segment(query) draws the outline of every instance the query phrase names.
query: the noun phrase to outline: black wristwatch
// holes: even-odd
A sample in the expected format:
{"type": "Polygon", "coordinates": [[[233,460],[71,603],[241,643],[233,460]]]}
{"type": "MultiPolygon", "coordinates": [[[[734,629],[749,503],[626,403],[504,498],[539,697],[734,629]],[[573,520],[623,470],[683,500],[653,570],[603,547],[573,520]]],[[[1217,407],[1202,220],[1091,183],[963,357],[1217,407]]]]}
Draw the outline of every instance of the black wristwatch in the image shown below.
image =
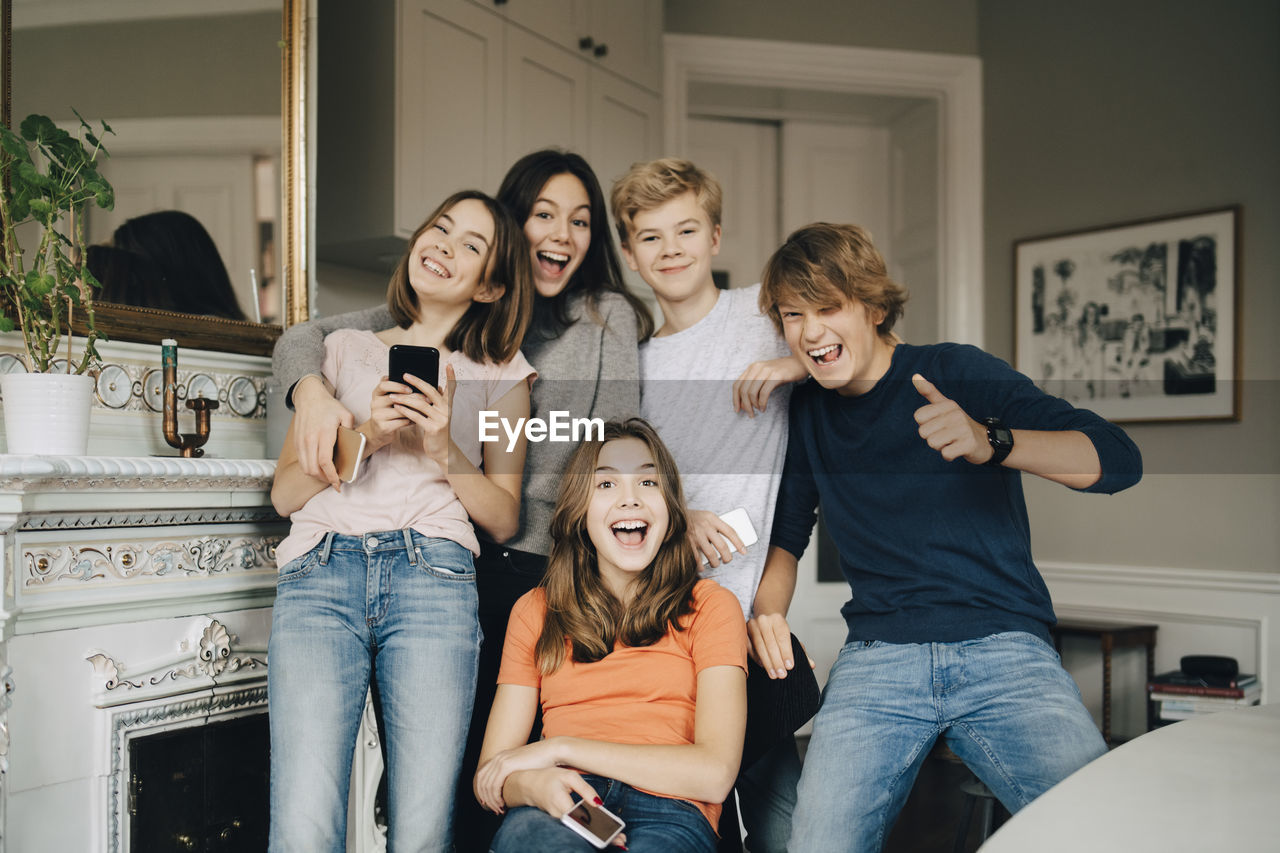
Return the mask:
{"type": "Polygon", "coordinates": [[[988,441],[994,453],[985,464],[991,466],[1000,466],[1008,456],[1014,445],[1013,437],[1011,431],[1003,425],[999,418],[991,417],[982,419],[982,423],[986,425],[988,441]]]}

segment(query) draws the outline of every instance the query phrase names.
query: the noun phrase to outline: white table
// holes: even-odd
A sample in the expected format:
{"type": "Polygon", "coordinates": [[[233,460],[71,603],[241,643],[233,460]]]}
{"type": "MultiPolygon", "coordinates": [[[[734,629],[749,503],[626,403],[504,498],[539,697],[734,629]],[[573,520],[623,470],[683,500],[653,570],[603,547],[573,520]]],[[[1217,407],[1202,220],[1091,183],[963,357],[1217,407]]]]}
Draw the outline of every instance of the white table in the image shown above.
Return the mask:
{"type": "Polygon", "coordinates": [[[1076,772],[1013,817],[987,841],[980,853],[1054,853],[1058,851],[1116,853],[1233,850],[1280,850],[1280,703],[1202,716],[1157,729],[1123,745],[1076,772]]]}

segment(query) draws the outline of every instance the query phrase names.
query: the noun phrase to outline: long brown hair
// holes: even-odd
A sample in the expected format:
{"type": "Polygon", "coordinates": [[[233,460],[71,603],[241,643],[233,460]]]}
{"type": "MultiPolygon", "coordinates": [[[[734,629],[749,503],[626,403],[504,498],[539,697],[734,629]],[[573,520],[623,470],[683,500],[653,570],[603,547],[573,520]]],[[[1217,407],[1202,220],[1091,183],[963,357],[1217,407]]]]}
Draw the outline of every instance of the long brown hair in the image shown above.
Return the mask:
{"type": "Polygon", "coordinates": [[[476,200],[484,204],[494,222],[494,238],[485,266],[484,283],[506,288],[499,299],[485,303],[473,301],[446,338],[445,344],[450,350],[461,351],[471,361],[505,363],[515,356],[527,330],[532,312],[533,281],[529,250],[521,227],[501,204],[481,191],[465,190],[450,195],[419,227],[410,239],[405,253],[392,275],[388,288],[387,299],[391,315],[400,328],[407,328],[417,320],[420,308],[417,296],[409,281],[409,266],[414,246],[423,233],[435,225],[440,216],[462,200],[476,200]]]}
{"type": "Polygon", "coordinates": [[[565,660],[566,639],[572,650],[572,660],[582,663],[598,661],[611,652],[616,641],[632,647],[653,645],[670,630],[684,630],[679,621],[693,610],[692,590],[698,579],[696,558],[687,538],[688,524],[680,478],[673,458],[651,425],[637,417],[622,422],[612,421],[605,423],[602,440],[585,440],[574,453],[562,482],[551,526],[553,543],[543,584],[548,611],[534,653],[543,674],[555,672],[565,660]],[[585,525],[600,452],[607,442],[632,437],[645,443],[654,460],[660,489],[669,514],[669,525],[653,562],[636,576],[636,595],[626,608],[605,586],[598,571],[596,550],[585,525]]]}

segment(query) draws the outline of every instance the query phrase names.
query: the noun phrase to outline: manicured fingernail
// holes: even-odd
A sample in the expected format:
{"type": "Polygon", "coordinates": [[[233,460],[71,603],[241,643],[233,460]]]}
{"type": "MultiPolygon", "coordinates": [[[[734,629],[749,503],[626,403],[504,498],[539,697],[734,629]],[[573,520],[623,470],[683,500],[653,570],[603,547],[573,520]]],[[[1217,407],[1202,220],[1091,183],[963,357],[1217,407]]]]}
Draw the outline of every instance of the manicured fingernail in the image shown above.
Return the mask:
{"type": "Polygon", "coordinates": [[[603,806],[603,801],[599,796],[595,796],[597,797],[594,797],[594,803],[599,806],[603,806]]]}
{"type": "Polygon", "coordinates": [[[785,667],[789,670],[793,668],[794,664],[793,660],[789,659],[785,661],[785,667]]]}

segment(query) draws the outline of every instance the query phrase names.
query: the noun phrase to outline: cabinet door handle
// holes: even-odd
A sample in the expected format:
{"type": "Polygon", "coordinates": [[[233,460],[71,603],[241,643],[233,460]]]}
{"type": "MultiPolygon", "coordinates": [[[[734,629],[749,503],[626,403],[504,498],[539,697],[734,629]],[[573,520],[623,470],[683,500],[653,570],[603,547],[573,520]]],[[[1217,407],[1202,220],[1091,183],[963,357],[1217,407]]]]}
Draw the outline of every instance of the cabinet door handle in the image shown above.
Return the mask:
{"type": "Polygon", "coordinates": [[[592,49],[595,45],[593,38],[589,36],[585,36],[580,38],[578,43],[580,50],[587,51],[592,49]]]}
{"type": "Polygon", "coordinates": [[[607,44],[600,44],[595,47],[593,52],[596,57],[603,57],[607,55],[608,51],[607,44]]]}

